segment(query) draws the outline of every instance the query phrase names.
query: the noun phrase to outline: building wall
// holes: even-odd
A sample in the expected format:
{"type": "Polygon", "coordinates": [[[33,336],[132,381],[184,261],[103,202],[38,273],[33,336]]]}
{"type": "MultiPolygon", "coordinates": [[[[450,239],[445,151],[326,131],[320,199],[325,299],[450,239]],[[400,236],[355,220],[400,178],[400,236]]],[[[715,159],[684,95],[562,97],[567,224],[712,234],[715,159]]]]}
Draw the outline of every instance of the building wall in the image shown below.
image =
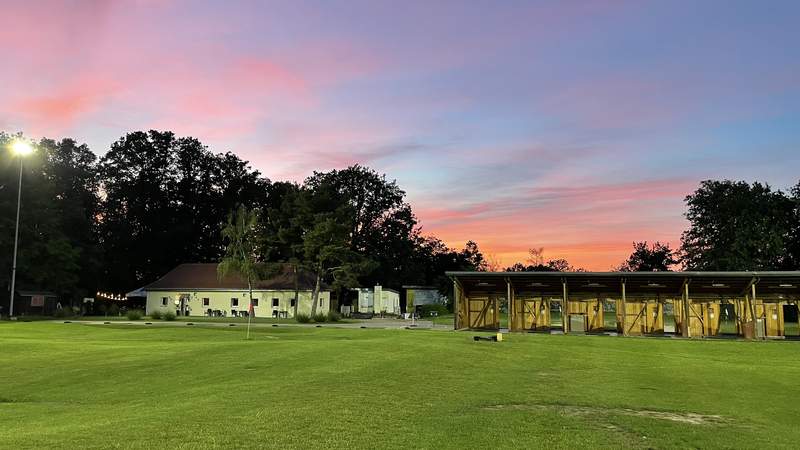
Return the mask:
{"type": "MultiPolygon", "coordinates": [[[[176,312],[181,307],[175,305],[175,301],[179,301],[183,295],[188,297],[187,305],[190,316],[205,316],[208,309],[224,311],[230,317],[232,309],[238,312],[249,310],[249,299],[247,291],[187,291],[147,291],[146,315],[157,310],[162,312],[171,311],[176,312]],[[231,307],[231,298],[238,298],[238,307],[231,307]],[[203,298],[207,298],[209,302],[208,307],[203,304],[203,298]],[[162,299],[166,297],[168,304],[163,305],[162,299]]],[[[254,307],[255,317],[273,317],[273,310],[287,312],[288,317],[294,317],[294,309],[291,304],[295,294],[293,290],[275,291],[253,290],[253,299],[258,299],[258,306],[254,307]],[[273,308],[273,301],[277,297],[279,306],[273,308]]],[[[298,313],[311,314],[312,291],[299,291],[298,313]]],[[[330,291],[320,291],[317,312],[328,313],[330,306],[330,291]]]]}
{"type": "Polygon", "coordinates": [[[509,327],[511,331],[524,331],[549,330],[551,320],[549,302],[545,298],[528,295],[517,294],[513,296],[512,307],[510,308],[509,327]]]}
{"type": "Polygon", "coordinates": [[[383,289],[379,286],[376,286],[374,298],[380,299],[375,309],[377,313],[382,313],[400,315],[400,310],[399,293],[392,291],[383,289]]]}
{"type": "Polygon", "coordinates": [[[357,288],[358,296],[358,300],[356,306],[356,311],[362,313],[373,313],[374,299],[374,294],[372,290],[367,288],[357,288]]]}
{"type": "Polygon", "coordinates": [[[380,286],[376,286],[372,289],[366,288],[359,288],[355,290],[358,292],[357,311],[363,313],[381,314],[382,313],[400,315],[400,302],[399,293],[390,290],[384,289],[380,286]]]}

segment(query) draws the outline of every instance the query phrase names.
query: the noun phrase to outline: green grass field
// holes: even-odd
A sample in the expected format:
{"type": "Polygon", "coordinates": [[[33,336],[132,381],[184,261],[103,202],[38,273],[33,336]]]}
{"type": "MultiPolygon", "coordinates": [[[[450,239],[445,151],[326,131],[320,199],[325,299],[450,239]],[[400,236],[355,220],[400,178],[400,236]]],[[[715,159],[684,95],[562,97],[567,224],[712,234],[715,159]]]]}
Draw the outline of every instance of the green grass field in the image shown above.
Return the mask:
{"type": "Polygon", "coordinates": [[[530,335],[508,335],[503,343],[473,342],[474,333],[442,331],[267,327],[254,330],[254,339],[245,342],[243,327],[104,325],[0,322],[0,448],[197,448],[246,447],[360,448],[621,447],[666,448],[796,447],[800,437],[797,415],[800,390],[800,344],[793,342],[686,341],[673,339],[530,335]]]}

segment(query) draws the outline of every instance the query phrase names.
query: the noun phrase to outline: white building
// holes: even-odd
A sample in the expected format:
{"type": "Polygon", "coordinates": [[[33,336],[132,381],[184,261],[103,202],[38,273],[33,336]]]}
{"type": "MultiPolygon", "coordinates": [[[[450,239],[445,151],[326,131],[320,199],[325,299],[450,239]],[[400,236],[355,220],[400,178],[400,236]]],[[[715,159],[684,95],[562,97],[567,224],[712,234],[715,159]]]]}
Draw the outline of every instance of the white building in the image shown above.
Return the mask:
{"type": "MultiPolygon", "coordinates": [[[[158,280],[142,288],[146,295],[146,314],[150,315],[154,311],[174,311],[176,315],[195,316],[242,316],[247,314],[249,309],[249,296],[247,282],[236,275],[219,278],[217,272],[217,264],[181,264],[158,280]]],[[[255,317],[294,317],[295,304],[294,277],[290,266],[286,266],[281,272],[269,279],[256,282],[253,287],[252,300],[255,317]]],[[[298,313],[310,314],[315,275],[308,272],[301,272],[298,276],[298,313]]],[[[324,290],[319,293],[317,312],[328,313],[330,306],[330,291],[324,290]]]]}

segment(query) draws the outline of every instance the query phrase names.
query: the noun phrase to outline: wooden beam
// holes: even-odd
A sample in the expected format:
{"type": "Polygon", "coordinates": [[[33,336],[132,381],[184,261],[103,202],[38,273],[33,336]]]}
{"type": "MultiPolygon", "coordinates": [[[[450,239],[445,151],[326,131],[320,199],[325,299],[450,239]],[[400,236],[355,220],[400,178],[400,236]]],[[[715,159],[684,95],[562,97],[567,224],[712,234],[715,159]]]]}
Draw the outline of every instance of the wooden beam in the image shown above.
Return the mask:
{"type": "Polygon", "coordinates": [[[741,296],[747,294],[751,290],[751,286],[752,286],[758,282],[758,278],[754,277],[753,277],[748,283],[741,293],[739,295],[741,296]]]}
{"type": "Polygon", "coordinates": [[[512,284],[509,277],[506,278],[507,288],[507,298],[508,320],[508,327],[509,331],[514,331],[515,325],[516,313],[513,296],[512,290],[513,290],[512,284]]]}
{"type": "Polygon", "coordinates": [[[487,328],[484,326],[478,326],[479,322],[480,323],[485,325],[487,313],[490,307],[493,303],[493,298],[487,297],[479,313],[474,322],[469,322],[469,316],[472,311],[473,310],[469,310],[468,315],[469,328],[487,328]]]}
{"type": "MultiPolygon", "coordinates": [[[[455,312],[454,323],[454,329],[456,330],[460,329],[460,322],[459,317],[461,313],[461,289],[460,285],[457,280],[457,278],[453,277],[454,301],[454,308],[455,312]]],[[[413,315],[415,311],[411,311],[413,315]]]]}
{"type": "Polygon", "coordinates": [[[682,335],[685,339],[691,337],[690,332],[689,299],[689,280],[685,279],[683,284],[682,293],[683,312],[682,329],[682,335]]]}
{"type": "Polygon", "coordinates": [[[568,308],[568,298],[567,285],[566,280],[562,278],[562,323],[562,329],[564,334],[568,334],[569,330],[568,323],[568,316],[567,312],[568,308]]]}
{"type": "MultiPolygon", "coordinates": [[[[756,284],[752,284],[751,287],[750,308],[753,321],[754,332],[753,334],[755,339],[757,336],[757,320],[755,312],[756,290],[756,284]]],[[[766,339],[766,325],[763,331],[766,339]]],[[[765,312],[766,314],[766,310],[764,307],[765,312]]],[[[766,321],[766,316],[765,319],[766,321]]]]}
{"type": "Polygon", "coordinates": [[[626,299],[626,280],[623,278],[621,285],[621,293],[622,315],[622,326],[623,336],[627,336],[628,334],[627,326],[626,321],[627,316],[626,299]]]}

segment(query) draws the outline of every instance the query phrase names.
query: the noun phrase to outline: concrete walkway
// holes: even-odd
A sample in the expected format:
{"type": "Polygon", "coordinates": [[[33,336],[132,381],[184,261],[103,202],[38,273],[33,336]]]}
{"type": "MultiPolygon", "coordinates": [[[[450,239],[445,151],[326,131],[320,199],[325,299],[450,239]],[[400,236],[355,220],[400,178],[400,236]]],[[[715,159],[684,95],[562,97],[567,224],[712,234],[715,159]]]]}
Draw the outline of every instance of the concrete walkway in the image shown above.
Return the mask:
{"type": "MultiPolygon", "coordinates": [[[[251,328],[265,328],[280,327],[333,328],[356,329],[362,328],[377,329],[403,329],[412,327],[411,320],[369,319],[347,322],[332,322],[320,324],[282,323],[275,323],[255,322],[251,323],[251,328]]],[[[48,321],[52,323],[69,323],[93,325],[116,325],[174,327],[199,326],[206,327],[247,327],[246,322],[202,321],[193,322],[189,320],[172,321],[154,320],[147,320],[143,319],[138,321],[114,320],[107,321],[96,320],[64,319],[48,321]]],[[[452,326],[436,324],[427,320],[417,320],[413,328],[422,329],[452,330],[452,326]]]]}

